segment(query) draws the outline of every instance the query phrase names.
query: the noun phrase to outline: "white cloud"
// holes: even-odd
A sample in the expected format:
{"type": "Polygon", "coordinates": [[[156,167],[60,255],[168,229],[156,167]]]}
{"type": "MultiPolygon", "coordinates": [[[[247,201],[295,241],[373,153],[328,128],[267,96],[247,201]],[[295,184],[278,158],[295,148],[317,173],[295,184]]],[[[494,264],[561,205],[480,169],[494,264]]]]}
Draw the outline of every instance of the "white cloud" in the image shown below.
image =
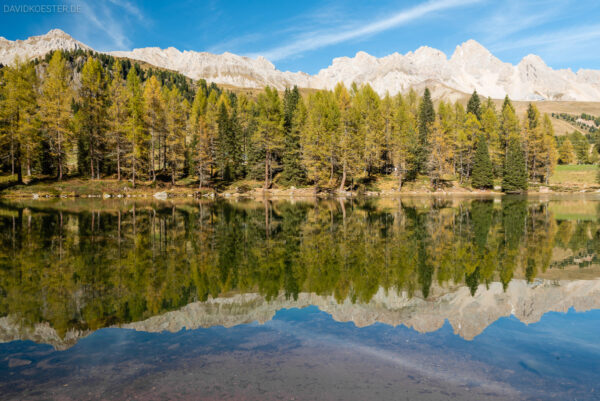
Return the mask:
{"type": "Polygon", "coordinates": [[[312,50],[379,33],[414,21],[433,13],[444,10],[463,6],[479,2],[480,0],[431,0],[405,10],[396,13],[390,17],[378,20],[355,27],[346,27],[332,31],[315,31],[305,33],[294,41],[288,44],[270,49],[262,52],[258,52],[247,55],[251,57],[256,57],[260,55],[272,61],[280,60],[312,50]]]}

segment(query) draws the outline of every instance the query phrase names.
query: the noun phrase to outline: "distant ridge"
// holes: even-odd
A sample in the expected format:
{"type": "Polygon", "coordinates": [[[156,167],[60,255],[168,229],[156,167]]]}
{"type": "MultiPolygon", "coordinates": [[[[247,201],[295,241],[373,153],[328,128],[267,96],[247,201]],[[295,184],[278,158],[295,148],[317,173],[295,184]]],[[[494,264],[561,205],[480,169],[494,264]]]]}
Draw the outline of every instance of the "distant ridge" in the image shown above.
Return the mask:
{"type": "MultiPolygon", "coordinates": [[[[156,66],[177,71],[193,79],[205,79],[210,82],[250,88],[258,88],[268,85],[281,89],[295,85],[302,88],[331,89],[340,81],[348,86],[354,82],[358,84],[369,83],[379,94],[405,92],[412,88],[421,88],[426,85],[432,88],[434,97],[453,98],[477,90],[481,95],[499,99],[508,94],[513,100],[600,101],[600,70],[580,70],[575,73],[569,69],[555,70],[547,66],[539,56],[529,54],[516,65],[503,62],[476,41],[470,39],[457,47],[449,59],[442,51],[425,46],[403,55],[396,52],[380,59],[360,51],[353,57],[342,57],[333,59],[332,64],[315,75],[277,70],[272,63],[262,57],[254,59],[229,53],[218,55],[205,52],[187,51],[182,52],[172,47],[165,49],[152,47],[123,51],[108,52],[113,55],[143,61],[156,66]]],[[[57,49],[92,49],[62,31],[55,29],[45,35],[35,36],[25,40],[10,41],[0,37],[0,63],[7,64],[13,61],[15,57],[28,58],[38,57],[57,49]]]]}

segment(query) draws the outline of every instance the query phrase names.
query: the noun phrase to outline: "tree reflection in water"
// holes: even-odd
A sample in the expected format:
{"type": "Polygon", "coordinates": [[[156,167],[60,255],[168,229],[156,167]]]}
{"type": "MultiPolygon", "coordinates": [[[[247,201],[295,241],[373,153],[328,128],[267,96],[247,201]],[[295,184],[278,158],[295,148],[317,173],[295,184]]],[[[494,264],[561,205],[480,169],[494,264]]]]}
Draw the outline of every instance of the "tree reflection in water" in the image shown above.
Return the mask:
{"type": "Polygon", "coordinates": [[[380,288],[428,299],[433,283],[440,286],[467,285],[473,296],[483,284],[499,281],[506,290],[514,276],[523,277],[530,282],[550,268],[558,269],[575,264],[586,267],[595,264],[600,244],[600,228],[596,218],[585,220],[556,219],[547,202],[505,197],[501,200],[455,200],[418,199],[363,201],[226,201],[183,203],[135,203],[124,201],[13,202],[0,204],[0,316],[17,315],[26,326],[46,321],[61,335],[72,329],[93,330],[115,324],[141,320],[194,302],[234,293],[258,292],[269,300],[282,294],[295,300],[300,292],[333,295],[338,302],[348,299],[358,303],[368,303],[380,288]]]}

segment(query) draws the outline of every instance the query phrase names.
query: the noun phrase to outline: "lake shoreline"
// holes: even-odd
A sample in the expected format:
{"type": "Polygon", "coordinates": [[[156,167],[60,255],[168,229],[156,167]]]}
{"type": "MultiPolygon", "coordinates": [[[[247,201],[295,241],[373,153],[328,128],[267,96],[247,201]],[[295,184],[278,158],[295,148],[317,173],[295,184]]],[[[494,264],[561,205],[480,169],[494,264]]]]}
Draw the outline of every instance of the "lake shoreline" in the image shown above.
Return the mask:
{"type": "MultiPolygon", "coordinates": [[[[165,199],[170,198],[307,198],[391,198],[411,196],[495,197],[505,195],[501,190],[499,179],[494,184],[494,189],[478,190],[458,181],[446,181],[443,186],[434,189],[427,177],[419,176],[415,181],[406,181],[399,192],[397,188],[397,180],[392,177],[377,177],[371,181],[360,184],[360,189],[339,191],[338,187],[319,191],[315,186],[289,186],[274,182],[272,187],[265,191],[262,181],[245,179],[215,186],[198,188],[198,182],[187,176],[173,183],[162,181],[137,181],[135,188],[130,180],[118,180],[114,177],[108,177],[96,180],[72,176],[61,181],[49,176],[26,177],[25,184],[17,184],[6,179],[0,180],[0,198],[21,199],[56,198],[128,198],[133,197],[165,199]]],[[[530,181],[528,191],[521,193],[526,195],[555,194],[600,193],[600,184],[576,175],[561,178],[559,182],[551,182],[546,186],[530,181]]]]}
{"type": "Polygon", "coordinates": [[[274,199],[311,198],[319,199],[358,198],[390,198],[427,196],[446,197],[499,197],[507,195],[537,196],[544,195],[600,194],[600,188],[593,187],[587,188],[566,188],[552,189],[545,187],[518,193],[506,193],[499,190],[478,190],[462,188],[450,188],[446,190],[412,190],[348,191],[317,192],[315,188],[281,188],[265,190],[261,188],[255,188],[244,192],[228,190],[220,192],[214,190],[175,186],[176,187],[161,187],[153,188],[147,187],[131,188],[121,191],[87,191],[81,193],[67,189],[61,192],[40,190],[36,192],[33,187],[25,190],[8,190],[0,191],[0,199],[44,199],[61,198],[65,199],[92,198],[114,199],[123,198],[153,198],[159,200],[164,200],[174,198],[194,198],[255,199],[270,198],[274,199]]]}

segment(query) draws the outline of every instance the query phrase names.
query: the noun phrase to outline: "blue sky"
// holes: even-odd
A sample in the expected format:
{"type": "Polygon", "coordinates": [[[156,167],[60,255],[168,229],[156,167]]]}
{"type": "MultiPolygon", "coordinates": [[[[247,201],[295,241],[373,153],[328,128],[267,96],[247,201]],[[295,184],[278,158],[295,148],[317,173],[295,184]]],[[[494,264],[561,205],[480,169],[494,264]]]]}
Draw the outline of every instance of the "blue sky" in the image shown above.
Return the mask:
{"type": "Polygon", "coordinates": [[[278,69],[314,73],[329,65],[334,57],[352,56],[361,50],[379,57],[395,52],[406,53],[424,45],[440,49],[450,56],[457,45],[469,39],[476,39],[502,60],[515,64],[528,53],[539,54],[552,68],[600,68],[600,2],[596,0],[558,0],[552,1],[530,0],[421,0],[399,1],[385,0],[265,1],[211,0],[201,1],[53,0],[2,0],[0,12],[0,35],[12,40],[45,33],[53,28],[59,28],[99,51],[120,50],[152,46],[221,53],[226,51],[253,57],[263,55],[274,63],[278,69]],[[79,12],[19,13],[6,8],[11,5],[31,5],[35,4],[57,4],[75,6],[79,12]]]}

